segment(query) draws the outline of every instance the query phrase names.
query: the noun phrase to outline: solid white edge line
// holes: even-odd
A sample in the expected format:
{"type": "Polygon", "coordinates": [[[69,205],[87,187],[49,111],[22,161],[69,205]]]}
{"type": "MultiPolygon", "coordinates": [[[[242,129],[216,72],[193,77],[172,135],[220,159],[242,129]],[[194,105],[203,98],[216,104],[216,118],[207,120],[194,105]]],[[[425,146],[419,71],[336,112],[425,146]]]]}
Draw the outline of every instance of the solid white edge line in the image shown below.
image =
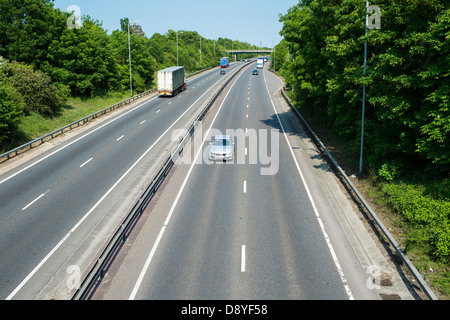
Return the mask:
{"type": "MultiPolygon", "coordinates": [[[[163,225],[154,244],[148,257],[144,265],[143,270],[147,271],[148,268],[155,253],[166,227],[167,226],[163,225]]],[[[136,283],[138,284],[139,282],[139,285],[135,285],[130,295],[129,300],[134,300],[135,297],[142,281],[146,273],[141,271],[136,283]]]]}
{"type": "Polygon", "coordinates": [[[274,104],[269,91],[265,75],[265,72],[263,72],[266,89],[276,116],[280,124],[283,134],[288,145],[293,159],[295,163],[306,191],[311,204],[314,211],[324,237],[338,272],[347,294],[350,300],[355,300],[349,286],[348,285],[342,269],[337,256],[332,245],[328,235],[323,224],[313,198],[297,160],[294,154],[293,149],[289,141],[274,104]]]}
{"type": "MultiPolygon", "coordinates": [[[[109,194],[125,177],[145,156],[174,125],[208,92],[220,81],[224,78],[221,78],[198,98],[180,117],[175,120],[172,124],[143,154],[119,179],[101,198],[77,223],[60,241],[28,275],[13,291],[5,300],[11,300],[17,293],[31,278],[53,254],[81,224],[97,207],[109,194]]],[[[57,150],[10,177],[0,182],[0,184],[16,175],[40,162],[54,154],[64,149],[70,145],[89,135],[110,123],[120,118],[126,114],[157,98],[155,97],[150,100],[145,102],[133,109],[125,113],[97,128],[67,145],[57,150]]]]}
{"type": "Polygon", "coordinates": [[[137,280],[129,297],[129,300],[134,300],[137,293],[142,283],[144,277],[150,265],[152,259],[161,239],[163,233],[168,224],[176,206],[179,200],[189,178],[192,172],[194,166],[197,162],[198,157],[203,150],[203,146],[216,119],[223,105],[237,80],[236,79],[227,93],[220,106],[216,114],[213,119],[209,128],[202,141],[201,147],[198,150],[186,176],[174,201],[168,214],[165,220],[157,239],[154,244],[149,254],[137,280]]]}

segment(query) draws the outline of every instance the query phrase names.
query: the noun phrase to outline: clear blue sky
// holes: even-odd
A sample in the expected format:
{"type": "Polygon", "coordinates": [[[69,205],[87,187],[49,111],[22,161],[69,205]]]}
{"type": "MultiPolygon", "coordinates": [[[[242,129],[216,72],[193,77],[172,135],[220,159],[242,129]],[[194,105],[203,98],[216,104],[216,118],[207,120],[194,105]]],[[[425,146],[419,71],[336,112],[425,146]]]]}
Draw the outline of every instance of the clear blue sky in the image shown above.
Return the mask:
{"type": "Polygon", "coordinates": [[[282,39],[279,33],[283,25],[279,21],[279,14],[286,14],[288,9],[297,4],[299,0],[227,0],[223,1],[213,0],[54,0],[54,7],[66,11],[70,5],[77,5],[80,9],[82,15],[88,15],[103,22],[103,26],[109,33],[120,28],[120,18],[129,17],[130,22],[138,21],[146,35],[150,37],[155,33],[165,34],[169,29],[178,30],[197,31],[202,37],[213,40],[222,37],[249,43],[255,45],[269,47],[278,43],[282,39]]]}

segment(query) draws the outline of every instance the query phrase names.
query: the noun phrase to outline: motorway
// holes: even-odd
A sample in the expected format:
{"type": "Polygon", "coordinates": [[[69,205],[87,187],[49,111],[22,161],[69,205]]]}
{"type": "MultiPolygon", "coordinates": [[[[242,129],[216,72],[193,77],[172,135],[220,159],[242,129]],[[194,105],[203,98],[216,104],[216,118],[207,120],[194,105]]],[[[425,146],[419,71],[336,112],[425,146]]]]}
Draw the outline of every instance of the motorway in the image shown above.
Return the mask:
{"type": "MultiPolygon", "coordinates": [[[[260,69],[259,75],[252,75],[254,63],[243,68],[226,87],[198,128],[195,135],[148,206],[124,244],[91,299],[293,299],[339,299],[381,299],[380,293],[394,294],[403,299],[413,298],[400,276],[371,236],[321,157],[280,95],[281,80],[269,71],[260,69]],[[236,148],[235,158],[231,163],[211,162],[207,158],[208,142],[213,134],[230,133],[235,136],[236,148]],[[375,287],[377,278],[367,272],[375,267],[382,275],[389,275],[390,287],[375,287]]],[[[122,220],[176,142],[171,134],[191,125],[198,111],[230,76],[245,64],[239,62],[230,65],[223,77],[215,68],[188,81],[188,90],[173,98],[149,97],[73,134],[29,160],[12,167],[0,166],[0,299],[70,299],[77,274],[84,274],[102,247],[122,220]]]]}
{"type": "Polygon", "coordinates": [[[200,300],[207,299],[233,300],[238,299],[328,300],[381,299],[380,292],[393,293],[402,299],[413,299],[401,279],[390,266],[356,214],[334,179],[332,174],[299,125],[298,121],[278,94],[283,82],[268,70],[260,70],[259,75],[252,75],[254,63],[233,80],[209,112],[162,187],[112,265],[92,299],[126,299],[149,300],[184,299],[200,300]],[[236,158],[229,163],[217,162],[213,163],[208,160],[208,142],[213,134],[234,134],[236,138],[236,158]],[[367,270],[375,265],[382,274],[388,274],[393,284],[391,288],[374,287],[367,270]]]}
{"type": "Polygon", "coordinates": [[[82,274],[91,264],[92,260],[132,205],[150,178],[155,173],[171,142],[171,131],[180,128],[188,128],[199,109],[222,83],[242,64],[238,63],[230,66],[226,75],[220,75],[217,68],[203,73],[188,80],[187,90],[172,98],[159,97],[155,94],[96,122],[87,125],[78,133],[68,133],[61,143],[49,142],[38,148],[47,150],[26,161],[10,160],[0,166],[0,299],[70,299],[70,283],[67,279],[71,266],[76,266],[78,274],[82,274]]]}

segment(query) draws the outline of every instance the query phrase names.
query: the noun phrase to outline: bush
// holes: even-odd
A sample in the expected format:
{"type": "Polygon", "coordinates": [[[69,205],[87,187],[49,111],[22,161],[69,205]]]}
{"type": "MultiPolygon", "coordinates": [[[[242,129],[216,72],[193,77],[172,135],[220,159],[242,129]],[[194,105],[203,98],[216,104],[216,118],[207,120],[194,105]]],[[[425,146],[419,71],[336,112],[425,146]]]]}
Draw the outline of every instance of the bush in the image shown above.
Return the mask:
{"type": "Polygon", "coordinates": [[[32,67],[19,62],[10,62],[1,66],[0,71],[0,81],[2,78],[4,82],[12,85],[21,94],[24,104],[21,104],[22,110],[25,114],[29,114],[31,112],[36,112],[49,115],[55,113],[65,101],[67,97],[67,93],[65,91],[61,92],[52,82],[51,78],[41,71],[33,71],[32,67]]]}
{"type": "Polygon", "coordinates": [[[379,176],[390,182],[395,180],[400,176],[402,172],[401,168],[397,165],[392,163],[384,163],[378,171],[378,176],[379,176]]]}
{"type": "Polygon", "coordinates": [[[388,195],[388,202],[397,212],[401,213],[411,227],[422,235],[422,239],[430,245],[430,250],[433,256],[442,261],[447,261],[450,255],[450,229],[449,225],[450,205],[450,201],[434,199],[428,195],[424,195],[424,190],[412,185],[388,183],[383,186],[383,191],[388,195]]]}
{"type": "Polygon", "coordinates": [[[20,122],[20,119],[22,115],[21,108],[24,104],[21,96],[14,87],[7,83],[0,81],[0,143],[7,142],[5,141],[11,140],[15,133],[20,122]]]}

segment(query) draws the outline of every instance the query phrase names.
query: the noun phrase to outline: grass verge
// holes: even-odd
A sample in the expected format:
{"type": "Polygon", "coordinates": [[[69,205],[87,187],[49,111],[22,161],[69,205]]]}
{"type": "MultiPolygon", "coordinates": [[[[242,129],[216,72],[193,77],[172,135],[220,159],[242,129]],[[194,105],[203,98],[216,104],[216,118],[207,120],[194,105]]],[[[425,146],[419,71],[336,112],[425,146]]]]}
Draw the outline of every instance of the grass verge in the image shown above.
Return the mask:
{"type": "Polygon", "coordinates": [[[51,116],[48,116],[36,113],[32,113],[23,117],[19,126],[18,132],[13,140],[8,144],[3,145],[0,153],[6,152],[51,132],[103,109],[129,98],[130,92],[111,92],[98,97],[86,98],[72,98],[67,101],[65,105],[61,107],[57,113],[51,116]]]}

